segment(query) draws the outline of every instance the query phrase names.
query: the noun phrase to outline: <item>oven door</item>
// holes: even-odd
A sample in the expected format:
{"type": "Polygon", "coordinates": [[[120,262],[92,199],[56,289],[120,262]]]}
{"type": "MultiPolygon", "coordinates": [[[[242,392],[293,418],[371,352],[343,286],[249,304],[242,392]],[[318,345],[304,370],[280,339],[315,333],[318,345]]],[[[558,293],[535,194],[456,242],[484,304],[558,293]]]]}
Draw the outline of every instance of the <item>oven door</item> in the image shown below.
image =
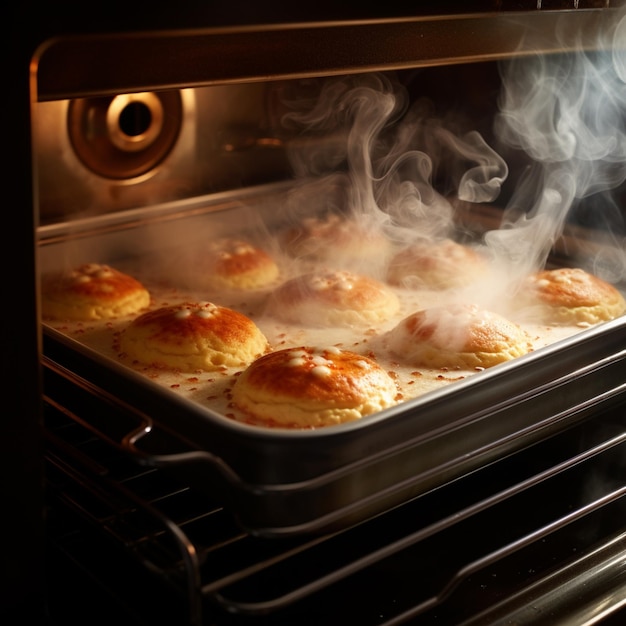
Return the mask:
{"type": "MultiPolygon", "coordinates": [[[[576,406],[568,427],[493,459],[445,483],[339,530],[311,537],[265,538],[243,530],[221,498],[198,490],[195,485],[132,456],[121,443],[132,439],[145,416],[116,397],[96,378],[89,380],[43,351],[51,611],[61,622],[74,607],[58,574],[77,571],[82,590],[96,598],[110,598],[116,615],[126,611],[145,624],[171,614],[172,621],[195,624],[360,622],[393,624],[414,620],[427,623],[549,623],[556,616],[582,624],[614,617],[623,603],[623,480],[623,395],[612,391],[593,405],[576,406]],[[130,580],[111,579],[110,572],[134,572],[130,580]],[[380,590],[364,599],[362,589],[380,590]]],[[[503,16],[485,10],[456,15],[326,23],[303,23],[233,29],[233,15],[222,18],[228,27],[106,35],[87,33],[51,40],[31,54],[35,88],[30,97],[40,102],[206,85],[436,66],[515,56],[530,24],[539,52],[557,52],[568,46],[552,36],[559,24],[591,45],[617,15],[610,10],[512,13],[503,16]]],[[[158,448],[178,449],[179,434],[157,423],[150,434],[158,448]]],[[[35,377],[33,359],[10,379],[18,387],[35,377]]],[[[39,423],[28,422],[27,431],[38,448],[39,423]]],[[[21,342],[9,341],[18,363],[24,363],[21,342]]],[[[39,347],[42,333],[28,330],[32,350],[39,347]]],[[[29,186],[25,205],[40,208],[29,186]]],[[[32,255],[25,261],[37,281],[32,255]]],[[[35,416],[31,400],[23,410],[35,416]]],[[[573,34],[568,45],[580,43],[573,34]]]]}

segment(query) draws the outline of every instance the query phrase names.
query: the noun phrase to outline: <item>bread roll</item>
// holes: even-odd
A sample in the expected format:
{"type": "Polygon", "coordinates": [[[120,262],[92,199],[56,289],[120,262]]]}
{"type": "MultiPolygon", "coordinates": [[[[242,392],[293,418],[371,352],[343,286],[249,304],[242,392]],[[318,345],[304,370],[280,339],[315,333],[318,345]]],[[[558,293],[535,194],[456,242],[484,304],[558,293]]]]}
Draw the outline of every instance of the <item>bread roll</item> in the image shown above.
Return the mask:
{"type": "Polygon", "coordinates": [[[268,341],[261,331],[251,319],[235,310],[208,302],[188,302],[183,304],[163,307],[143,314],[132,321],[120,335],[120,351],[123,356],[135,362],[152,367],[183,371],[210,371],[228,367],[245,366],[269,350],[268,341]]]}
{"type": "Polygon", "coordinates": [[[209,242],[199,248],[194,247],[179,254],[175,260],[173,266],[164,268],[165,274],[182,286],[194,289],[209,289],[213,292],[229,291],[230,290],[239,291],[263,288],[275,282],[279,275],[279,267],[271,255],[261,248],[243,239],[237,238],[220,238],[209,242]]]}
{"type": "Polygon", "coordinates": [[[275,290],[270,298],[269,311],[284,321],[315,327],[350,326],[354,325],[377,324],[390,319],[399,309],[400,303],[396,294],[386,285],[372,278],[342,270],[325,270],[305,274],[288,281],[275,290]]]}
{"type": "Polygon", "coordinates": [[[391,242],[380,229],[379,225],[364,217],[360,220],[355,217],[330,214],[322,217],[312,217],[304,219],[300,224],[286,229],[282,234],[281,243],[289,255],[293,258],[316,261],[336,266],[356,268],[363,264],[371,264],[373,251],[375,251],[374,261],[379,262],[391,249],[391,242]]]}
{"type": "Polygon", "coordinates": [[[455,305],[443,306],[420,310],[408,316],[388,333],[388,345],[391,351],[405,362],[413,365],[434,368],[457,368],[464,369],[487,368],[523,355],[531,350],[530,339],[522,328],[498,314],[481,309],[474,305],[455,305]]]}
{"type": "Polygon", "coordinates": [[[42,280],[41,304],[43,317],[47,319],[68,320],[93,320],[110,319],[134,314],[150,305],[150,294],[140,281],[108,265],[88,262],[66,273],[46,276],[42,280]]]}
{"type": "Polygon", "coordinates": [[[403,249],[392,258],[388,268],[387,279],[390,284],[411,288],[444,289],[463,286],[475,281],[484,275],[488,267],[485,257],[476,249],[449,239],[439,241],[415,243],[403,249]]]}
{"type": "Polygon", "coordinates": [[[520,291],[521,306],[528,307],[533,315],[547,323],[565,325],[592,325],[618,317],[626,313],[626,301],[620,292],[611,284],[579,268],[560,268],[540,271],[532,275],[524,282],[520,291]]]}
{"type": "Polygon", "coordinates": [[[232,391],[233,404],[256,423],[293,428],[314,428],[339,424],[358,419],[396,404],[397,389],[390,375],[373,360],[361,355],[334,347],[325,348],[299,347],[279,350],[268,354],[255,361],[237,378],[232,391]]]}

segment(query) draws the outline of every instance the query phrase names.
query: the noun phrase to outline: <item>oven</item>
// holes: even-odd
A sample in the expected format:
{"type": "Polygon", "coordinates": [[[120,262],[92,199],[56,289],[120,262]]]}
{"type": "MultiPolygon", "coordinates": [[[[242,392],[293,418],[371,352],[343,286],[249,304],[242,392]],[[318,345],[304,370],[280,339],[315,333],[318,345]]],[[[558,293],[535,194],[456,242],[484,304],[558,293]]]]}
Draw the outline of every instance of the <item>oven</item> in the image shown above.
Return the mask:
{"type": "MultiPolygon", "coordinates": [[[[584,268],[626,294],[626,149],[626,15],[622,2],[454,2],[425,7],[394,3],[357,10],[321,5],[305,10],[219,4],[148,16],[115,9],[98,21],[40,10],[35,25],[26,5],[16,13],[28,34],[16,39],[9,137],[18,148],[7,183],[18,190],[18,204],[6,210],[3,394],[8,400],[3,464],[7,533],[5,605],[48,624],[96,623],[221,625],[258,624],[619,624],[626,599],[626,386],[626,318],[622,312],[598,323],[539,330],[529,353],[468,374],[439,366],[432,379],[384,358],[377,326],[310,329],[308,321],[264,327],[273,349],[325,342],[371,356],[395,376],[400,402],[350,423],[308,429],[270,428],[233,419],[230,386],[225,392],[217,374],[150,371],[127,359],[117,343],[131,317],[101,321],[50,320],[41,309],[45,276],[84,263],[111,264],[140,277],[151,293],[151,308],[188,298],[220,300],[222,293],[187,285],[186,252],[223,236],[252,236],[293,272],[281,233],[308,220],[356,214],[399,242],[418,233],[450,235],[491,252],[514,273],[534,268],[584,268]]],[[[264,323],[264,290],[227,295],[222,303],[264,323]]],[[[386,249],[373,242],[357,267],[380,278],[386,249]]],[[[408,315],[425,294],[401,288],[401,310],[408,315]]]]}

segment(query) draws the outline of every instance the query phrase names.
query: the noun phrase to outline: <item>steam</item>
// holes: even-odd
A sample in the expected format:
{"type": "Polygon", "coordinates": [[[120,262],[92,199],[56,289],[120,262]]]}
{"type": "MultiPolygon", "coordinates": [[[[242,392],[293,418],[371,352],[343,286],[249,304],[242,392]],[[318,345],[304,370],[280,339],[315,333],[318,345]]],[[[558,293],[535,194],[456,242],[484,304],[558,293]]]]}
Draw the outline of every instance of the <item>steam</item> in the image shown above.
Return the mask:
{"type": "MultiPolygon", "coordinates": [[[[595,52],[581,50],[573,54],[521,57],[501,64],[502,90],[500,101],[500,114],[496,121],[495,131],[502,142],[515,149],[523,150],[534,162],[521,181],[504,214],[501,229],[486,234],[486,244],[499,260],[516,269],[521,274],[544,265],[554,243],[561,235],[572,207],[584,207],[580,201],[591,196],[605,194],[619,186],[626,178],[626,25],[623,17],[612,33],[608,33],[595,52]]],[[[621,269],[612,273],[612,279],[624,277],[626,262],[621,258],[621,269]]],[[[597,203],[587,203],[591,207],[597,208],[597,203]]],[[[615,208],[608,200],[605,205],[615,208]]]]}
{"type": "Polygon", "coordinates": [[[369,74],[332,80],[324,84],[319,98],[311,109],[289,113],[283,118],[286,125],[299,127],[309,135],[322,133],[336,137],[336,141],[322,147],[300,146],[290,153],[294,171],[299,178],[330,176],[337,182],[337,173],[323,174],[343,164],[346,189],[348,193],[348,213],[361,218],[375,218],[391,236],[403,241],[419,238],[438,238],[449,236],[453,229],[453,209],[445,194],[436,188],[433,180],[441,163],[445,161],[447,170],[451,171],[449,185],[454,188],[454,195],[470,202],[490,201],[497,197],[508,172],[507,164],[484,140],[477,131],[458,136],[435,116],[428,100],[419,100],[410,106],[406,89],[387,75],[369,74]]]}
{"type": "MultiPolygon", "coordinates": [[[[500,63],[501,90],[492,146],[478,131],[466,129],[426,98],[413,99],[397,75],[376,73],[322,79],[307,91],[307,97],[284,103],[289,111],[280,119],[287,132],[287,147],[295,180],[280,216],[273,205],[271,217],[279,223],[301,223],[304,218],[318,214],[355,216],[362,225],[400,245],[458,237],[457,199],[469,204],[496,203],[502,210],[499,227],[486,233],[480,245],[497,269],[480,295],[473,284],[472,300],[487,305],[494,294],[494,279],[502,279],[499,292],[515,290],[521,277],[544,266],[573,210],[583,221],[603,226],[609,238],[614,237],[615,251],[603,258],[598,250],[593,271],[613,282],[626,279],[626,250],[612,233],[623,227],[624,217],[613,192],[626,181],[626,17],[620,18],[589,51],[581,43],[579,51],[556,54],[533,54],[527,42],[522,55],[500,63]],[[523,156],[527,166],[510,181],[509,165],[501,154],[506,150],[523,156]],[[500,199],[505,181],[515,188],[504,200],[500,199]]],[[[246,217],[234,224],[223,222],[214,236],[245,224],[263,241],[280,251],[282,241],[274,241],[261,217],[246,217]]],[[[169,241],[202,241],[204,231],[193,221],[190,233],[185,226],[174,234],[168,224],[165,235],[169,241]]],[[[412,74],[412,91],[419,93],[420,72],[412,74]]],[[[369,258],[384,260],[377,249],[369,258]]],[[[161,226],[156,227],[154,242],[161,236],[161,226]]],[[[363,238],[375,247],[377,238],[363,238]]],[[[127,246],[135,250],[136,237],[127,246]]]]}
{"type": "MultiPolygon", "coordinates": [[[[556,54],[533,54],[527,41],[522,55],[499,63],[502,86],[493,134],[501,147],[523,156],[529,163],[513,183],[515,191],[499,206],[503,209],[500,227],[486,233],[481,244],[496,270],[489,281],[504,280],[500,288],[511,291],[526,274],[544,267],[574,208],[588,222],[622,223],[623,217],[610,193],[626,181],[626,18],[621,18],[590,51],[581,42],[579,51],[556,54]],[[603,218],[585,214],[601,209],[603,218]]],[[[303,132],[335,137],[334,142],[292,151],[290,157],[298,177],[332,178],[335,184],[345,185],[349,213],[372,220],[400,245],[419,239],[438,239],[458,235],[451,197],[470,203],[496,202],[510,171],[504,158],[476,131],[460,132],[449,121],[437,116],[431,102],[424,98],[411,103],[404,86],[388,75],[371,74],[328,80],[314,106],[293,111],[284,118],[287,125],[301,128],[303,132]]],[[[626,276],[626,254],[617,241],[617,257],[597,260],[596,270],[613,282],[626,276]]],[[[558,31],[550,34],[558,38],[565,34],[558,31]]]]}

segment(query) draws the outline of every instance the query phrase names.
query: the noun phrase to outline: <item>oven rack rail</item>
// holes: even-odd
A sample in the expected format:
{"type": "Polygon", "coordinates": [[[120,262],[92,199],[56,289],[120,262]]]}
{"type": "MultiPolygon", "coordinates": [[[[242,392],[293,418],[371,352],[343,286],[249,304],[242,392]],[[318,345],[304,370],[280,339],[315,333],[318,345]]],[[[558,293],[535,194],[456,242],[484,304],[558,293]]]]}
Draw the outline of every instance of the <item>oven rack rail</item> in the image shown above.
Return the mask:
{"type": "Polygon", "coordinates": [[[45,412],[47,485],[52,511],[64,510],[81,530],[59,523],[53,542],[78,560],[82,559],[71,547],[85,538],[109,546],[100,563],[87,558],[87,571],[117,567],[106,559],[131,560],[141,575],[132,581],[130,605],[144,597],[153,605],[168,600],[178,613],[177,621],[195,626],[206,624],[311,624],[324,623],[395,624],[417,619],[421,623],[454,624],[505,623],[515,614],[521,623],[558,623],[554,616],[567,612],[571,624],[597,624],[599,607],[610,617],[626,599],[626,536],[621,521],[626,513],[626,432],[622,407],[613,408],[554,436],[359,525],[329,535],[266,539],[246,534],[223,506],[183,484],[163,470],[143,467],[116,443],[119,432],[132,426],[124,414],[110,413],[106,429],[64,408],[57,400],[48,399],[45,412]],[[364,596],[363,589],[377,590],[364,596]]]}

